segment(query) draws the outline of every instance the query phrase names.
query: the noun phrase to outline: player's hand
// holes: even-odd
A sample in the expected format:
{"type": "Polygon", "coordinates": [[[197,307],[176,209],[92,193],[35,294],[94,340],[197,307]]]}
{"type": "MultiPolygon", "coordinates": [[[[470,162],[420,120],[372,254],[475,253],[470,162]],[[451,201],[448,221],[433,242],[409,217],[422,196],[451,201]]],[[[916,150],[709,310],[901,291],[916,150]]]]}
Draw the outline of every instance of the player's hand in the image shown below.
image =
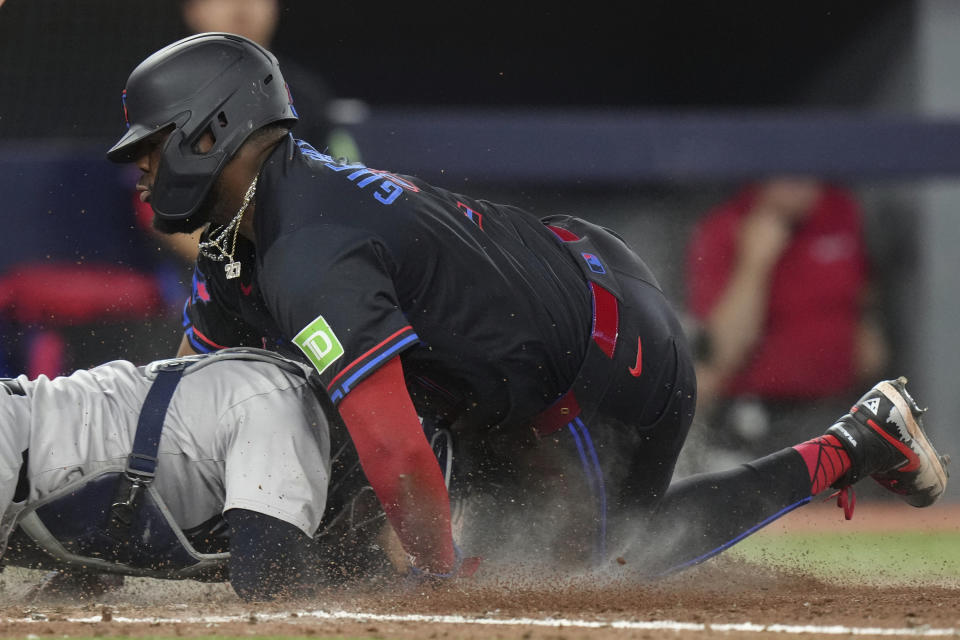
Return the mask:
{"type": "Polygon", "coordinates": [[[745,266],[757,269],[767,269],[772,268],[788,246],[792,233],[792,227],[788,219],[780,215],[774,210],[767,208],[757,208],[746,216],[743,220],[738,239],[739,243],[740,259],[745,266]]]}
{"type": "Polygon", "coordinates": [[[456,557],[455,565],[449,572],[440,574],[418,569],[411,559],[407,576],[410,579],[418,583],[427,582],[443,582],[454,579],[470,578],[474,576],[479,567],[482,562],[482,558],[477,556],[464,557],[458,546],[454,545],[456,557]]]}
{"type": "Polygon", "coordinates": [[[464,559],[458,572],[457,577],[460,578],[472,578],[479,568],[482,562],[482,557],[476,556],[471,556],[464,559]]]}
{"type": "Polygon", "coordinates": [[[793,177],[787,178],[771,179],[760,186],[757,196],[757,207],[768,207],[777,211],[779,215],[789,219],[796,223],[807,217],[823,193],[823,185],[819,180],[812,178],[793,177]]]}
{"type": "Polygon", "coordinates": [[[396,534],[388,522],[384,523],[376,539],[378,544],[385,554],[388,560],[398,574],[418,583],[434,579],[443,580],[473,577],[482,562],[482,558],[477,556],[463,558],[458,547],[454,546],[457,564],[449,574],[434,574],[430,572],[417,569],[413,560],[404,550],[396,534]]]}

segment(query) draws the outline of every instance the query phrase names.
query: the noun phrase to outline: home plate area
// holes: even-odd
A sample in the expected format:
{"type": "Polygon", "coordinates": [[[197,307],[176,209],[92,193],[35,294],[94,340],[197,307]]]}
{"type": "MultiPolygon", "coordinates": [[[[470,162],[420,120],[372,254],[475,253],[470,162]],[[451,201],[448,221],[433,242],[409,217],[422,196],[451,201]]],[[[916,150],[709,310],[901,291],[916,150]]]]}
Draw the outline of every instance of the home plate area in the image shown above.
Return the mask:
{"type": "Polygon", "coordinates": [[[790,635],[815,636],[855,635],[912,637],[960,636],[960,591],[955,585],[905,584],[863,584],[862,576],[850,575],[848,579],[821,581],[790,571],[773,569],[722,556],[672,578],[649,584],[622,576],[618,578],[535,576],[519,571],[487,572],[486,577],[435,587],[407,584],[364,585],[325,594],[308,602],[251,605],[240,602],[227,585],[128,579],[122,588],[87,602],[38,602],[25,596],[39,573],[8,568],[2,577],[4,607],[0,610],[0,636],[236,636],[243,635],[399,638],[539,638],[668,637],[677,638],[714,636],[754,638],[790,635]]]}

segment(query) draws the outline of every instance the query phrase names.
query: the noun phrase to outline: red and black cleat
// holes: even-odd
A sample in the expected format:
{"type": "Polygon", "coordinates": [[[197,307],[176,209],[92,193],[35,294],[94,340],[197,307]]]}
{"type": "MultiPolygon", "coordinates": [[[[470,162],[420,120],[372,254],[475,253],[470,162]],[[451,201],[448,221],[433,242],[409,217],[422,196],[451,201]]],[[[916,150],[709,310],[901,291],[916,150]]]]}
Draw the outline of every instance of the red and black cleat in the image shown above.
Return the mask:
{"type": "Polygon", "coordinates": [[[826,431],[839,440],[851,458],[851,469],[832,486],[843,489],[868,475],[913,506],[924,507],[933,504],[943,493],[946,487],[948,475],[946,468],[950,458],[939,455],[925,434],[921,419],[924,410],[920,409],[905,388],[906,378],[902,377],[894,380],[880,382],[868,392],[841,418],[826,431]]]}

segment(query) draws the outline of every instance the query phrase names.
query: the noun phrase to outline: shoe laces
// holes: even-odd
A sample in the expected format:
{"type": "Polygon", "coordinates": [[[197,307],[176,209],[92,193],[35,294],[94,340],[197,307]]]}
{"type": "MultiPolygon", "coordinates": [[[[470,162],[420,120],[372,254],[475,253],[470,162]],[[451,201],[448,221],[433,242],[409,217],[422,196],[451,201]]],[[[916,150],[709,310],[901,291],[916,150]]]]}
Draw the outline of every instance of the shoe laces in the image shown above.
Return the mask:
{"type": "Polygon", "coordinates": [[[837,506],[843,509],[844,516],[846,520],[852,520],[856,501],[856,496],[852,486],[847,486],[828,496],[825,501],[837,497],[837,506]]]}

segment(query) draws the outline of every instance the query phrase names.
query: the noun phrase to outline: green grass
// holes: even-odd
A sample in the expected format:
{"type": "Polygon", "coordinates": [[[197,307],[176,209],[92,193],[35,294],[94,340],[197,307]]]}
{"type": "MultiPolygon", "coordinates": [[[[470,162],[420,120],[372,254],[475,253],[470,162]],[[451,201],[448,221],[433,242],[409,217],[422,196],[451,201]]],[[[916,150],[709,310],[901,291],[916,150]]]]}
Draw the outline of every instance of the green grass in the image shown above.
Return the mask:
{"type": "Polygon", "coordinates": [[[834,579],[855,578],[860,581],[875,582],[928,581],[960,583],[960,532],[946,532],[859,533],[819,533],[811,532],[752,536],[727,552],[736,557],[757,563],[790,569],[798,569],[821,578],[834,579]]]}

